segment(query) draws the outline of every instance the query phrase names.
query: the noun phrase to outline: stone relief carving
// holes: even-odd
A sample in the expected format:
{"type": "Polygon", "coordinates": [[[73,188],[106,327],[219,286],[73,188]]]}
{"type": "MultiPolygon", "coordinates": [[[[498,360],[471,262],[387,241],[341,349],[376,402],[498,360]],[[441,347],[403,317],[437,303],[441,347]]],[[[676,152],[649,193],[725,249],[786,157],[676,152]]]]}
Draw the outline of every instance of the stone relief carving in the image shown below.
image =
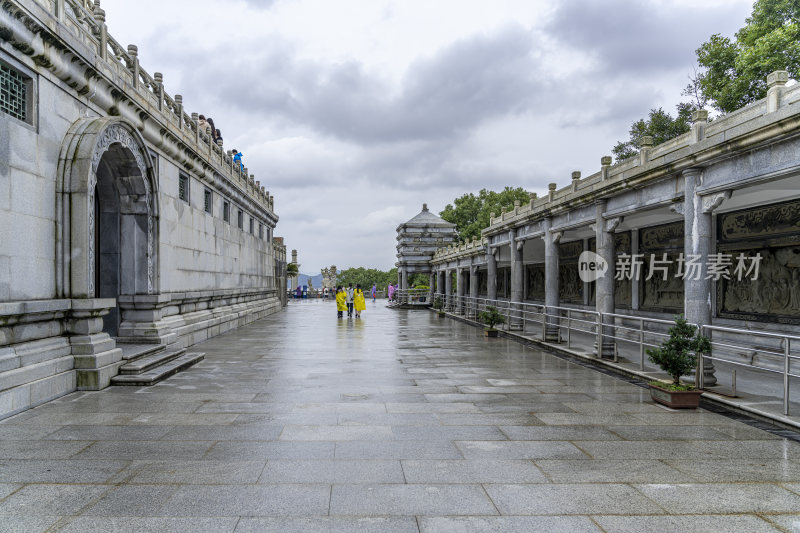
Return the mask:
{"type": "Polygon", "coordinates": [[[572,303],[583,303],[583,282],[580,280],[578,272],[578,260],[583,250],[583,241],[574,241],[572,242],[559,244],[558,248],[559,260],[559,297],[561,301],[572,303]]]}
{"type": "Polygon", "coordinates": [[[724,242],[733,241],[741,239],[765,237],[775,237],[785,235],[797,235],[800,230],[800,201],[792,201],[720,215],[718,219],[719,235],[720,241],[724,242]]]}
{"type": "Polygon", "coordinates": [[[731,254],[734,263],[740,253],[749,258],[760,254],[762,258],[759,267],[758,278],[754,280],[751,276],[743,276],[741,280],[732,274],[730,280],[720,279],[717,284],[718,314],[723,317],[800,324],[800,201],[795,200],[772,205],[718,215],[718,248],[721,253],[731,254]]]}
{"type": "Polygon", "coordinates": [[[710,213],[722,204],[726,200],[730,198],[732,193],[729,189],[715,194],[707,195],[702,197],[702,209],[704,213],[710,213]]]}
{"type": "Polygon", "coordinates": [[[545,269],[544,264],[526,265],[527,289],[525,299],[532,300],[544,301],[545,297],[545,269]]]}
{"type": "Polygon", "coordinates": [[[643,254],[641,272],[639,281],[641,289],[641,308],[658,311],[671,311],[683,309],[684,301],[684,285],[682,279],[676,277],[678,265],[677,261],[678,257],[684,250],[684,222],[678,222],[652,227],[644,228],[639,231],[640,241],[639,253],[643,254]],[[649,280],[645,280],[650,269],[651,256],[655,255],[656,259],[661,261],[665,252],[669,261],[666,279],[660,273],[655,275],[649,280]]]}
{"type": "Polygon", "coordinates": [[[720,316],[736,318],[771,320],[795,323],[800,322],[800,246],[784,246],[786,247],[763,248],[730,251],[735,258],[740,253],[750,257],[760,254],[762,258],[757,279],[744,276],[740,281],[735,275],[729,280],[722,279],[718,282],[719,312],[720,316]]]}

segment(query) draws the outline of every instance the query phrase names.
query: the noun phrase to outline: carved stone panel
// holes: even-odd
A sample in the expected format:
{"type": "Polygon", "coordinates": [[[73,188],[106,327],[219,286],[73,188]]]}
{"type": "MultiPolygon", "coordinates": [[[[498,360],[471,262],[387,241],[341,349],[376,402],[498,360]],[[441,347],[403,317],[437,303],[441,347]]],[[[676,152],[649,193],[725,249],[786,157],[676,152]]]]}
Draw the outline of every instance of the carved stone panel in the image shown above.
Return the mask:
{"type": "Polygon", "coordinates": [[[544,264],[535,264],[531,265],[526,265],[526,276],[527,280],[526,285],[527,291],[525,296],[525,300],[544,301],[545,297],[545,268],[544,264]]]}
{"type": "Polygon", "coordinates": [[[578,268],[578,260],[583,250],[583,241],[574,241],[567,243],[559,244],[558,248],[559,252],[559,297],[561,302],[583,304],[583,283],[579,277],[578,268]]]}
{"type": "Polygon", "coordinates": [[[717,283],[717,314],[722,317],[793,324],[800,324],[800,201],[792,201],[768,206],[722,214],[717,217],[718,252],[731,255],[732,264],[730,280],[720,279],[717,283]],[[733,274],[740,254],[749,257],[761,256],[757,277],[754,272],[741,276],[733,274]]]}
{"type": "Polygon", "coordinates": [[[652,227],[644,228],[639,231],[640,238],[639,253],[643,254],[641,272],[639,278],[641,299],[640,308],[655,311],[670,312],[681,311],[684,306],[684,284],[682,279],[677,277],[678,261],[679,255],[683,253],[684,247],[684,222],[678,222],[652,227]],[[666,278],[662,273],[658,273],[648,280],[645,279],[650,270],[652,255],[660,261],[666,252],[668,264],[666,278]]]}
{"type": "Polygon", "coordinates": [[[484,296],[488,294],[488,272],[484,271],[478,271],[478,289],[479,295],[484,296]]]}
{"type": "Polygon", "coordinates": [[[497,282],[497,298],[508,298],[509,296],[510,288],[509,284],[510,278],[510,268],[498,268],[497,271],[496,284],[497,282]]]}

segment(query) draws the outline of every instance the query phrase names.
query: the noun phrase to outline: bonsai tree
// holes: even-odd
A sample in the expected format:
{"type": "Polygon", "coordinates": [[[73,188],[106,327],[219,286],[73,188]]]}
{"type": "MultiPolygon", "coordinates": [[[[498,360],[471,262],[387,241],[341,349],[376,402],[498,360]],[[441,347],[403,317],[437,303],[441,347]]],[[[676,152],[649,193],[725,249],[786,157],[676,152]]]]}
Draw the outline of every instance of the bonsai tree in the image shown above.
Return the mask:
{"type": "Polygon", "coordinates": [[[500,313],[496,307],[492,306],[487,306],[485,310],[479,314],[479,319],[484,323],[485,323],[490,330],[494,328],[497,324],[505,323],[505,317],[500,313]]]}
{"type": "Polygon", "coordinates": [[[440,312],[442,311],[444,306],[443,304],[442,297],[438,296],[434,298],[433,308],[436,310],[440,312]]]}
{"type": "Polygon", "coordinates": [[[683,315],[675,316],[675,325],[668,330],[669,336],[659,347],[646,350],[650,360],[673,378],[673,387],[680,387],[680,377],[689,373],[696,365],[696,353],[708,354],[711,350],[710,340],[699,332],[697,326],[689,325],[683,315]]]}

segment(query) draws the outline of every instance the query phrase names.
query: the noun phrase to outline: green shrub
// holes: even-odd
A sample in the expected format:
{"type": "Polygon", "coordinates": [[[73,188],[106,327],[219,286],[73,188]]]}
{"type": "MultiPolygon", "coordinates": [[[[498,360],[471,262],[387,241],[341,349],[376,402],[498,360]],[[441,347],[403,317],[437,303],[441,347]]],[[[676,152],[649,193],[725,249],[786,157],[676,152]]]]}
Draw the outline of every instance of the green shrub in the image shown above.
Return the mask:
{"type": "Polygon", "coordinates": [[[496,307],[492,306],[487,306],[485,310],[479,314],[479,319],[491,329],[495,328],[495,325],[500,324],[505,322],[505,317],[500,313],[496,307]]]}
{"type": "Polygon", "coordinates": [[[647,349],[649,360],[657,365],[673,378],[673,384],[680,385],[680,377],[689,373],[696,365],[696,353],[708,354],[711,350],[710,340],[699,332],[697,327],[689,324],[683,316],[675,316],[676,323],[668,331],[670,336],[657,348],[647,349]]]}

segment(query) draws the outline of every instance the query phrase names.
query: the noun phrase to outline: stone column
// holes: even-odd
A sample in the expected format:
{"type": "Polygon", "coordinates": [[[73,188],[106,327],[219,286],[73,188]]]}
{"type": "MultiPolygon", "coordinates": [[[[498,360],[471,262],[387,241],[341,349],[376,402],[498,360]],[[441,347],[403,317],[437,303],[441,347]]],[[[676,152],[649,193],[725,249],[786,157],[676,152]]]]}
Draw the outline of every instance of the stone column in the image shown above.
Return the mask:
{"type": "Polygon", "coordinates": [[[445,276],[445,284],[444,282],[446,301],[446,306],[448,310],[452,310],[452,273],[450,269],[445,268],[444,274],[445,276]]]}
{"type": "Polygon", "coordinates": [[[497,300],[497,258],[498,250],[496,249],[490,249],[487,258],[487,266],[488,270],[487,275],[487,296],[489,300],[497,300]]]}
{"type": "Polygon", "coordinates": [[[443,296],[445,293],[445,284],[446,270],[438,269],[437,292],[443,296]]]}
{"type": "MultiPolygon", "coordinates": [[[[552,218],[545,218],[542,223],[544,229],[545,267],[545,304],[548,314],[553,315],[558,314],[558,310],[552,307],[558,307],[560,302],[559,289],[559,268],[558,243],[561,237],[561,232],[554,232],[551,230],[552,224],[552,218]]],[[[554,316],[546,318],[545,337],[545,342],[559,342],[559,319],[554,316]]]]}
{"type": "MultiPolygon", "coordinates": [[[[631,303],[630,301],[631,310],[639,310],[640,302],[640,287],[639,280],[635,279],[631,281],[631,303]]],[[[634,257],[639,253],[639,228],[631,228],[631,256],[634,257]]],[[[616,271],[616,264],[610,265],[611,271],[616,271]]]]}
{"type": "MultiPolygon", "coordinates": [[[[606,206],[606,201],[602,200],[596,203],[596,221],[595,225],[596,237],[596,252],[608,267],[604,275],[599,276],[596,282],[596,311],[600,313],[615,313],[615,299],[614,294],[615,282],[614,278],[615,270],[615,257],[614,232],[622,220],[620,216],[606,221],[603,216],[606,206]]],[[[598,353],[599,357],[614,358],[615,337],[614,318],[604,317],[604,323],[612,324],[603,328],[601,349],[598,353]]]]}
{"type": "Polygon", "coordinates": [[[471,301],[470,304],[470,318],[477,318],[478,311],[478,306],[477,299],[479,295],[478,269],[478,265],[471,265],[469,271],[469,276],[470,280],[469,285],[471,301]]]}
{"type": "Polygon", "coordinates": [[[408,269],[404,266],[401,270],[401,289],[404,290],[408,290],[408,269]]]}
{"type": "Polygon", "coordinates": [[[463,299],[462,299],[465,294],[465,288],[464,273],[462,268],[458,267],[456,270],[457,274],[457,294],[458,298],[457,311],[458,314],[464,314],[463,299]]]}
{"type": "Polygon", "coordinates": [[[523,250],[524,242],[515,242],[517,230],[510,230],[509,235],[511,243],[510,247],[511,255],[511,289],[510,294],[511,310],[511,314],[509,326],[510,330],[523,330],[523,322],[521,314],[522,310],[523,280],[523,250]]]}
{"type": "Polygon", "coordinates": [[[434,301],[435,287],[435,275],[432,271],[429,275],[429,292],[428,301],[429,305],[433,305],[434,301]]]}
{"type": "MultiPolygon", "coordinates": [[[[687,321],[701,327],[712,323],[713,280],[706,279],[708,258],[713,249],[712,211],[730,196],[730,190],[708,196],[702,197],[697,193],[697,189],[702,183],[702,169],[692,168],[683,172],[684,181],[684,257],[687,263],[692,259],[701,265],[699,275],[687,275],[684,279],[684,311],[687,321]]],[[[715,371],[712,360],[704,358],[703,380],[705,385],[716,385],[715,371]]]]}
{"type": "MultiPolygon", "coordinates": [[[[583,298],[583,305],[588,306],[590,303],[590,296],[591,282],[582,282],[583,298]]],[[[590,251],[589,242],[589,238],[583,238],[582,251],[590,251]]]]}

